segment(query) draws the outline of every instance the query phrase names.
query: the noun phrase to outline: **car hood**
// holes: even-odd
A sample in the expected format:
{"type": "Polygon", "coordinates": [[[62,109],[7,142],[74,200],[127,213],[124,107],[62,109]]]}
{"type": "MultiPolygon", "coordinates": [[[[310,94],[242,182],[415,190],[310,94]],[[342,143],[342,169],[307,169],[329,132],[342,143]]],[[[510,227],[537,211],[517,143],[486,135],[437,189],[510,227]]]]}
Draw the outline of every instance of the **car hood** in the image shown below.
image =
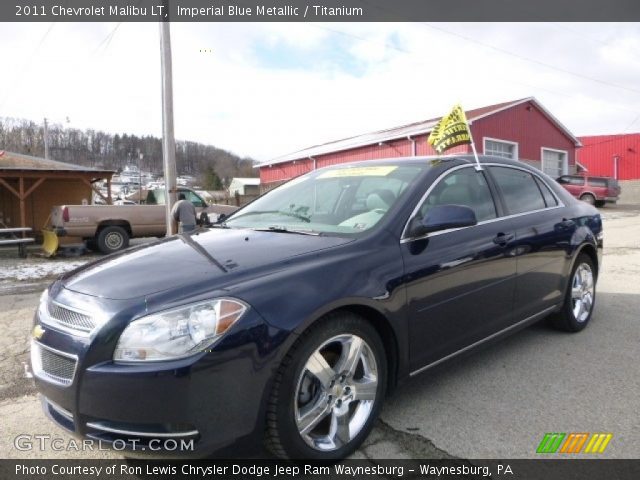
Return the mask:
{"type": "Polygon", "coordinates": [[[131,249],[87,265],[71,272],[62,278],[64,288],[80,293],[110,299],[130,299],[149,295],[173,288],[205,282],[212,282],[211,289],[222,288],[250,270],[260,272],[270,268],[282,268],[282,263],[302,255],[338,246],[350,242],[351,238],[302,235],[287,233],[266,232],[242,229],[215,229],[191,234],[176,235],[158,242],[131,249]]]}

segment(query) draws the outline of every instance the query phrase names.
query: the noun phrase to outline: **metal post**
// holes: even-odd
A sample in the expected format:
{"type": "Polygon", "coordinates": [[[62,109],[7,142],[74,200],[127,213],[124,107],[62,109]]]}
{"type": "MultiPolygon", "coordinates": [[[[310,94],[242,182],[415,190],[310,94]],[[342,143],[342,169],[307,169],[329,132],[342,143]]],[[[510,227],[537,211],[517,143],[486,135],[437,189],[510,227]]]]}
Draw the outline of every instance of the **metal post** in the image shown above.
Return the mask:
{"type": "Polygon", "coordinates": [[[138,204],[142,204],[142,165],[143,153],[141,153],[138,148],[138,161],[139,181],[139,200],[138,204]]]}
{"type": "Polygon", "coordinates": [[[46,116],[44,119],[44,134],[43,132],[44,140],[44,146],[45,150],[44,155],[45,159],[49,159],[49,150],[48,129],[48,124],[46,116]]]}
{"type": "MultiPolygon", "coordinates": [[[[160,26],[161,60],[162,82],[163,135],[163,159],[165,186],[167,236],[175,233],[174,225],[174,221],[171,215],[171,209],[176,200],[176,178],[177,176],[175,158],[175,148],[172,87],[172,69],[170,35],[170,23],[167,21],[161,21],[160,26]]],[[[168,12],[168,2],[163,2],[167,5],[166,9],[168,12]]]]}
{"type": "Polygon", "coordinates": [[[473,138],[471,135],[470,127],[469,129],[469,133],[471,141],[470,146],[471,144],[472,149],[476,162],[475,170],[478,171],[482,171],[483,169],[480,163],[479,159],[473,138]]]}

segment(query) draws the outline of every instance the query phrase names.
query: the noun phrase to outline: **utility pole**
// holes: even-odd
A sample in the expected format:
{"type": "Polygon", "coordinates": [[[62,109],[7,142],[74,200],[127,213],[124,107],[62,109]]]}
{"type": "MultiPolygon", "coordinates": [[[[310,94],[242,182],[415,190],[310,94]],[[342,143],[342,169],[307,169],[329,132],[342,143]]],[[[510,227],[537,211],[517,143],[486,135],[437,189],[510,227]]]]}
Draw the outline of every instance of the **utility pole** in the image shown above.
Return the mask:
{"type": "MultiPolygon", "coordinates": [[[[176,200],[176,179],[177,175],[175,157],[174,119],[173,114],[172,69],[170,34],[170,21],[160,21],[160,28],[161,60],[162,82],[163,139],[163,161],[165,185],[167,235],[171,235],[175,233],[174,225],[175,223],[171,215],[171,210],[176,200]]],[[[164,1],[165,12],[169,11],[168,1],[164,1]]]]}
{"type": "Polygon", "coordinates": [[[44,134],[43,132],[44,140],[44,146],[45,150],[44,155],[45,159],[49,160],[49,149],[48,128],[48,122],[46,116],[44,119],[44,134]]]}

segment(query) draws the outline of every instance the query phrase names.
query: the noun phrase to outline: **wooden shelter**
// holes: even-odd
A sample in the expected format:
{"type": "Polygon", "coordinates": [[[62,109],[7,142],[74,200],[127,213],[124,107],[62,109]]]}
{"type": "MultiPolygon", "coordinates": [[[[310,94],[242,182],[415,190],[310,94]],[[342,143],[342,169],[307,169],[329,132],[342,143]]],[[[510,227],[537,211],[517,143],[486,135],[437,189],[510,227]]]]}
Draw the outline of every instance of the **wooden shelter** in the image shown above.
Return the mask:
{"type": "Polygon", "coordinates": [[[91,168],[15,153],[0,151],[0,221],[8,227],[31,227],[36,233],[46,225],[53,206],[65,204],[69,205],[86,203],[90,204],[94,193],[102,197],[107,203],[111,204],[111,177],[116,172],[91,168]],[[107,196],[103,195],[95,185],[100,181],[107,181],[107,196]]]}

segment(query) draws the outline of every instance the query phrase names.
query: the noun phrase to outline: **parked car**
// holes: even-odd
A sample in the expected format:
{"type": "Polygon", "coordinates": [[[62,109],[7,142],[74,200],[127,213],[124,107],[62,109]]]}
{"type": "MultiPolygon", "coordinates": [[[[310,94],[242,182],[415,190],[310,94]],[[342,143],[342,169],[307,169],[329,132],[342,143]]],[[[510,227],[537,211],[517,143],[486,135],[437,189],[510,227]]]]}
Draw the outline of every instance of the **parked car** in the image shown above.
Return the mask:
{"type": "Polygon", "coordinates": [[[192,442],[193,451],[172,450],[165,455],[205,455],[224,447],[254,446],[263,440],[272,453],[285,458],[334,459],[350,455],[368,435],[386,397],[402,381],[549,316],[556,327],[573,333],[584,329],[591,319],[602,250],[602,221],[596,208],[574,199],[551,178],[521,163],[484,156],[479,171],[471,156],[439,158],[417,157],[346,164],[320,169],[291,180],[234,213],[216,228],[178,235],[104,258],[62,276],[43,293],[35,319],[30,361],[47,416],[76,435],[118,444],[130,456],[150,454],[147,444],[157,438],[192,442]]]}
{"type": "MultiPolygon", "coordinates": [[[[166,235],[166,218],[164,189],[148,190],[145,205],[137,205],[126,200],[118,200],[112,205],[65,205],[53,207],[51,217],[52,231],[59,236],[73,236],[83,238],[89,248],[106,254],[113,253],[128,247],[130,238],[162,236],[166,235]]],[[[237,210],[236,206],[209,204],[191,189],[180,187],[177,193],[182,193],[195,205],[201,225],[216,221],[221,214],[227,215],[237,210]]]]}
{"type": "Polygon", "coordinates": [[[575,197],[588,203],[596,206],[601,207],[608,203],[616,203],[622,190],[617,180],[611,177],[607,177],[580,175],[565,175],[558,178],[556,181],[575,197]]]}

